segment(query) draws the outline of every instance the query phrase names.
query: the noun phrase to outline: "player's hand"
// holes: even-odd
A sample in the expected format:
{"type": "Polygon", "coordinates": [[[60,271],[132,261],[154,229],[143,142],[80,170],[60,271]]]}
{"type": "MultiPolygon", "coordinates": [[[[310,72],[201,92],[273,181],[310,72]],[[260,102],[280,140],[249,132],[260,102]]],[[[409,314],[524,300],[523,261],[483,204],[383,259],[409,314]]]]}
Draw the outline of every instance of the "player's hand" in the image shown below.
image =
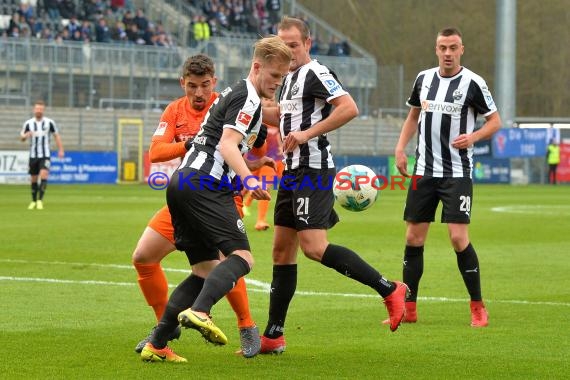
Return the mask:
{"type": "Polygon", "coordinates": [[[289,153],[291,152],[300,145],[306,143],[309,139],[307,135],[306,131],[296,131],[288,134],[283,142],[283,153],[289,153]]]}
{"type": "Polygon", "coordinates": [[[457,149],[467,149],[473,145],[475,141],[473,135],[471,134],[461,134],[455,138],[452,142],[451,146],[457,149]]]}
{"type": "Polygon", "coordinates": [[[192,146],[193,138],[190,138],[185,141],[184,145],[187,151],[190,150],[191,146],[192,146]]]}
{"type": "Polygon", "coordinates": [[[407,171],[407,165],[408,163],[407,156],[404,151],[396,151],[395,155],[396,167],[400,174],[409,179],[410,175],[407,171]]]}
{"type": "Polygon", "coordinates": [[[20,135],[20,139],[22,142],[26,140],[27,138],[32,136],[32,132],[30,131],[26,132],[25,133],[20,135]]]}
{"type": "Polygon", "coordinates": [[[64,157],[64,151],[63,149],[59,149],[58,152],[58,158],[60,158],[60,159],[64,157]]]}
{"type": "Polygon", "coordinates": [[[247,179],[246,183],[244,183],[244,187],[249,191],[253,199],[260,200],[271,200],[271,196],[269,192],[262,188],[262,184],[258,179],[252,176],[247,179]]]}
{"type": "Polygon", "coordinates": [[[267,136],[267,127],[265,124],[261,124],[257,137],[253,145],[254,148],[260,148],[265,143],[267,136]]]}

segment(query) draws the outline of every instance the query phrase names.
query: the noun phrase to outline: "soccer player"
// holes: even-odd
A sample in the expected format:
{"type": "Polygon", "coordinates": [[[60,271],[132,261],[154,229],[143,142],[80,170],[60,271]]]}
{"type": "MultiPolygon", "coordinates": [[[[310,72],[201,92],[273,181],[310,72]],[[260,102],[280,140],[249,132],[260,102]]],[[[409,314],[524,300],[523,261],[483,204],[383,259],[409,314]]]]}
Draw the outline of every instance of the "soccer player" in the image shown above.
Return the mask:
{"type": "Polygon", "coordinates": [[[50,166],[50,134],[53,134],[56,143],[58,148],[58,158],[64,158],[64,150],[63,146],[56,123],[51,119],[44,116],[45,104],[42,100],[38,100],[34,104],[33,112],[35,116],[24,123],[20,135],[21,142],[23,142],[30,137],[29,173],[31,176],[31,189],[32,201],[27,208],[30,210],[34,209],[43,210],[43,198],[45,194],[47,186],[50,166]],[[38,176],[41,182],[38,185],[38,176]]]}
{"type": "MultiPolygon", "coordinates": [[[[171,293],[166,310],[153,334],[141,353],[143,360],[180,362],[186,360],[172,352],[167,345],[168,339],[180,322],[183,326],[198,330],[205,339],[215,344],[227,344],[227,337],[211,320],[209,315],[212,307],[233,287],[239,278],[249,273],[254,263],[244,224],[235,207],[232,196],[233,180],[243,181],[244,186],[251,190],[255,199],[270,199],[270,195],[252,174],[243,157],[252,147],[260,130],[262,117],[260,97],[273,97],[288,69],[291,57],[290,51],[278,37],[267,37],[256,42],[248,78],[222,91],[212,106],[181,165],[173,175],[167,190],[167,203],[172,217],[176,248],[185,251],[191,262],[198,263],[208,260],[220,250],[226,258],[212,269],[205,278],[192,273],[171,293]]],[[[258,346],[255,350],[241,352],[246,357],[256,356],[259,351],[258,346]]]]}
{"type": "Polygon", "coordinates": [[[419,284],[423,271],[423,254],[430,223],[434,221],[438,202],[442,203],[441,223],[447,223],[450,241],[456,254],[458,267],[471,299],[471,327],[483,327],[488,325],[488,315],[482,300],[480,280],[480,268],[476,252],[469,239],[468,230],[471,215],[473,187],[472,182],[472,147],[475,142],[489,138],[501,127],[501,120],[491,94],[483,78],[461,65],[460,60],[464,52],[461,32],[455,28],[444,28],[437,34],[435,50],[439,66],[420,72],[417,76],[407,103],[411,108],[405,121],[395,150],[396,166],[402,175],[408,176],[405,147],[417,131],[416,163],[413,174],[422,177],[417,180],[417,188],[408,190],[404,213],[407,229],[403,264],[403,280],[411,289],[406,301],[406,314],[404,322],[412,323],[417,321],[416,303],[419,284]],[[486,119],[480,130],[474,131],[475,121],[479,113],[486,119]]]}
{"type": "MultiPolygon", "coordinates": [[[[184,156],[188,150],[210,106],[214,102],[218,95],[214,90],[216,82],[214,63],[207,55],[199,54],[187,59],[183,66],[180,84],[186,95],[169,104],[163,113],[152,140],[149,153],[152,162],[161,162],[184,156]]],[[[168,300],[168,282],[160,264],[163,258],[176,249],[174,242],[174,230],[168,208],[165,204],[153,217],[148,224],[138,242],[132,257],[133,264],[138,274],[138,283],[147,302],[153,309],[158,323],[164,313],[168,300]]],[[[240,333],[242,351],[252,350],[246,346],[252,344],[258,335],[258,331],[250,314],[245,282],[243,278],[239,278],[235,286],[226,296],[236,314],[240,333]]],[[[197,262],[190,259],[193,274],[202,278],[206,277],[211,261],[197,262]]],[[[135,351],[141,353],[151,334],[136,345],[135,351]]],[[[235,200],[238,212],[241,212],[241,195],[236,195],[235,200]]],[[[169,340],[180,337],[180,328],[173,331],[169,340]]],[[[217,261],[219,257],[216,253],[211,259],[217,261]]]]}
{"type": "Polygon", "coordinates": [[[327,237],[327,229],[332,228],[339,220],[334,208],[334,197],[331,184],[336,173],[329,143],[325,134],[339,128],[358,115],[358,110],[354,100],[328,68],[310,58],[311,38],[307,23],[296,18],[284,17],[278,27],[278,35],[288,46],[293,56],[287,77],[280,92],[279,107],[264,109],[264,118],[269,124],[280,125],[283,146],[285,167],[281,186],[278,191],[274,214],[275,229],[273,247],[273,276],[271,286],[268,323],[261,339],[262,344],[261,353],[282,353],[285,349],[284,326],[289,305],[295,292],[297,280],[297,253],[299,246],[306,257],[374,289],[383,298],[390,317],[392,332],[397,329],[403,316],[406,287],[403,283],[389,281],[354,252],[348,248],[330,243],[327,237]],[[307,180],[316,186],[294,186],[302,183],[306,184],[307,180]]]}

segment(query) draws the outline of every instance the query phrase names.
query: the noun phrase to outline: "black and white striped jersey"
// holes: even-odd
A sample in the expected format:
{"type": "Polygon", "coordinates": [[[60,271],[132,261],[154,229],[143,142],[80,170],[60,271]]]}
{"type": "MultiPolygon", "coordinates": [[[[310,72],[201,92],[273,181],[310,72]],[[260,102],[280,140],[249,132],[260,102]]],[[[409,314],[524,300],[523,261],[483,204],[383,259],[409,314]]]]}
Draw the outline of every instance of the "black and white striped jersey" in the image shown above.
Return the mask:
{"type": "Polygon", "coordinates": [[[31,118],[24,123],[22,128],[21,135],[32,131],[32,135],[30,139],[30,158],[50,158],[50,133],[56,134],[59,133],[58,129],[55,123],[51,118],[43,117],[39,122],[35,118],[31,118]]]}
{"type": "MultiPolygon", "coordinates": [[[[280,94],[280,129],[283,140],[290,132],[307,130],[313,125],[328,117],[332,110],[332,106],[329,102],[333,99],[347,94],[334,74],[325,66],[313,60],[286,76],[280,94]]],[[[299,167],[307,167],[316,169],[327,168],[334,168],[333,158],[331,152],[330,145],[325,134],[309,140],[306,144],[302,144],[293,151],[286,154],[284,161],[286,169],[295,169],[299,167]]]]}
{"type": "Polygon", "coordinates": [[[191,148],[186,154],[179,168],[189,167],[195,169],[204,174],[209,175],[219,180],[224,176],[231,179],[235,176],[234,172],[224,160],[219,150],[219,144],[224,128],[231,128],[243,134],[243,139],[239,146],[242,154],[247,153],[254,144],[261,125],[261,103],[260,98],[250,80],[245,79],[232,86],[223,90],[208,111],[198,133],[195,137],[191,148]]]}
{"type": "Polygon", "coordinates": [[[418,130],[414,174],[431,177],[472,177],[472,146],[468,149],[455,149],[450,145],[458,135],[473,132],[476,122],[477,115],[487,116],[497,111],[493,98],[483,78],[463,66],[459,73],[452,77],[442,77],[439,73],[439,68],[435,67],[419,73],[415,81],[410,97],[407,102],[408,106],[421,108],[418,130]]]}

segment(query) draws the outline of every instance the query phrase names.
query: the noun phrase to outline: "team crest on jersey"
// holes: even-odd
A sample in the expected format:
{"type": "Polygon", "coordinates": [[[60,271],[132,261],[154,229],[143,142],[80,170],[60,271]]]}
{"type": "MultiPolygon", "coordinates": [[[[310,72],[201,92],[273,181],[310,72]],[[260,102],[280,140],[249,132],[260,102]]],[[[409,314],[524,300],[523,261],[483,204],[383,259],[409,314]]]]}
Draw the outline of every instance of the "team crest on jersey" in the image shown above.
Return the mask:
{"type": "Polygon", "coordinates": [[[299,91],[299,87],[297,83],[295,83],[292,87],[291,91],[292,95],[297,95],[298,91],[299,91]]]}
{"type": "Polygon", "coordinates": [[[253,118],[253,116],[243,111],[241,111],[238,115],[236,121],[238,123],[245,127],[247,129],[249,126],[253,118]]]}
{"type": "Polygon", "coordinates": [[[165,132],[168,124],[166,123],[168,122],[160,122],[154,134],[156,136],[160,136],[164,135],[165,132]]]}
{"type": "Polygon", "coordinates": [[[454,100],[458,101],[463,97],[463,93],[458,89],[457,89],[453,92],[453,96],[452,94],[454,100]]]}
{"type": "Polygon", "coordinates": [[[245,235],[246,231],[245,226],[242,220],[240,219],[238,219],[237,222],[237,226],[240,232],[244,233],[245,235]]]}

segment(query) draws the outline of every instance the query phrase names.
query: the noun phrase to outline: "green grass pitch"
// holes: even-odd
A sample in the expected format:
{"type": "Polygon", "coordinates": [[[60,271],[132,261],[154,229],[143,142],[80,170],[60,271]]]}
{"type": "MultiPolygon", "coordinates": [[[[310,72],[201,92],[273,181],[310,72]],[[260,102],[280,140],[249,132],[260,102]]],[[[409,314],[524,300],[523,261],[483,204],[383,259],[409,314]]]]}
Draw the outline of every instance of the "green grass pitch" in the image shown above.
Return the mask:
{"type": "MultiPolygon", "coordinates": [[[[240,344],[235,318],[225,299],[212,309],[216,323],[227,333],[230,343],[222,348],[206,344],[195,330],[187,330],[171,347],[190,361],[186,364],[143,363],[132,349],[154,324],[154,315],[137,288],[135,272],[130,263],[132,251],[150,216],[165,203],[165,193],[143,186],[49,185],[42,211],[28,211],[29,186],[1,186],[0,191],[0,378],[7,379],[160,379],[442,379],[557,379],[570,378],[570,187],[476,185],[472,211],[471,240],[479,255],[484,296],[490,315],[490,327],[481,330],[469,327],[470,316],[467,297],[447,235],[445,224],[433,223],[426,245],[424,277],[421,282],[417,324],[402,326],[395,334],[380,323],[387,313],[374,291],[300,256],[298,288],[286,324],[287,351],[281,356],[259,356],[249,360],[233,354],[240,344]]],[[[338,209],[342,222],[329,232],[330,241],[352,248],[390,279],[400,279],[405,227],[401,217],[405,196],[404,191],[384,191],[371,209],[358,214],[338,209]]],[[[261,233],[253,230],[254,216],[245,220],[257,264],[247,278],[252,314],[262,330],[266,323],[271,266],[272,229],[261,233]]],[[[175,286],[189,273],[185,256],[176,251],[163,261],[170,284],[175,286]]]]}

